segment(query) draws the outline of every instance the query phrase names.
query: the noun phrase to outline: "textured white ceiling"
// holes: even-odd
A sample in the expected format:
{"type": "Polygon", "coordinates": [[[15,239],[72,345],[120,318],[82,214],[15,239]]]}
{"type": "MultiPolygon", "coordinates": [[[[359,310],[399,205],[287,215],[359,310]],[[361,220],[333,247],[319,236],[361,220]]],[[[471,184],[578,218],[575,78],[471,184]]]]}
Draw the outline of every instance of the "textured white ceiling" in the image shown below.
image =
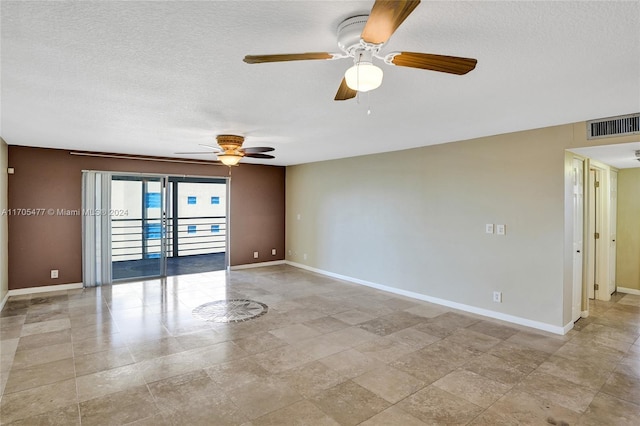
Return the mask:
{"type": "Polygon", "coordinates": [[[297,62],[249,65],[241,61],[245,54],[294,53],[313,51],[337,51],[335,31],[342,19],[369,11],[374,1],[291,1],[43,2],[1,1],[1,135],[9,144],[167,156],[179,151],[200,151],[199,143],[212,143],[216,134],[232,132],[248,136],[244,146],[272,145],[277,160],[252,162],[287,165],[408,148],[636,112],[640,110],[640,2],[546,2],[424,1],[394,34],[384,51],[404,50],[478,58],[477,68],[465,77],[380,64],[385,73],[382,87],[351,101],[337,102],[332,100],[350,60],[297,62]]]}
{"type": "Polygon", "coordinates": [[[629,168],[640,168],[640,162],[635,154],[636,151],[640,151],[640,142],[629,143],[603,146],[599,146],[571,149],[572,152],[597,160],[620,169],[629,168]]]}

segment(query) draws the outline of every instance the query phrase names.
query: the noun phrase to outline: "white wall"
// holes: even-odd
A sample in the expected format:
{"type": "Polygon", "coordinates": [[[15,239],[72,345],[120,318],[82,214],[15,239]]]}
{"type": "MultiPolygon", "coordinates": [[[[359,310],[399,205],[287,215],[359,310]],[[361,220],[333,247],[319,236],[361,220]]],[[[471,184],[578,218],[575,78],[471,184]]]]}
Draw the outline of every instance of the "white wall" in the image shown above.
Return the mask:
{"type": "Polygon", "coordinates": [[[640,292],[640,168],[620,170],[618,176],[618,212],[617,247],[617,282],[619,286],[634,292],[640,292]]]}
{"type": "Polygon", "coordinates": [[[564,207],[571,195],[565,188],[567,168],[565,148],[590,144],[580,129],[581,123],[495,136],[404,151],[292,166],[287,169],[287,260],[324,271],[523,319],[557,331],[569,323],[571,317],[572,241],[565,229],[573,229],[564,207]],[[485,234],[487,223],[507,225],[506,236],[485,234]],[[491,302],[494,290],[503,292],[503,303],[491,302]]]}
{"type": "Polygon", "coordinates": [[[8,207],[8,176],[7,172],[8,162],[8,147],[4,140],[0,139],[0,305],[8,292],[8,216],[3,213],[8,207]]]}

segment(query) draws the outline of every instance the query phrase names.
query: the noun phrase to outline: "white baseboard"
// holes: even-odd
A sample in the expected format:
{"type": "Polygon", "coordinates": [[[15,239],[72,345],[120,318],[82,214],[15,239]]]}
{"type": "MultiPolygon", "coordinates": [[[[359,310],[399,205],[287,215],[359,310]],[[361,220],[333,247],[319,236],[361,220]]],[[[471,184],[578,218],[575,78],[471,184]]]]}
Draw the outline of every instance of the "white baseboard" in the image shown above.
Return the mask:
{"type": "Polygon", "coordinates": [[[7,292],[4,297],[0,303],[0,311],[2,311],[9,297],[9,293],[7,292]]]}
{"type": "Polygon", "coordinates": [[[619,292],[623,293],[636,295],[640,295],[640,290],[636,289],[627,288],[623,287],[618,287],[615,289],[619,292]]]}
{"type": "Polygon", "coordinates": [[[564,335],[568,333],[570,330],[574,328],[574,321],[571,321],[562,328],[563,332],[561,333],[555,333],[564,335]]]}
{"type": "Polygon", "coordinates": [[[538,329],[556,334],[563,335],[573,328],[573,321],[562,327],[498,312],[486,309],[434,297],[410,291],[400,289],[367,281],[326,271],[291,261],[286,261],[286,264],[306,270],[334,278],[343,280],[400,295],[416,299],[449,307],[460,310],[520,325],[538,329]]]}
{"type": "Polygon", "coordinates": [[[230,269],[233,270],[240,270],[245,269],[262,267],[269,266],[281,265],[286,263],[286,261],[284,260],[278,260],[276,261],[272,261],[255,263],[240,265],[231,266],[230,269]]]}
{"type": "Polygon", "coordinates": [[[70,290],[75,289],[79,289],[83,288],[83,283],[69,283],[71,284],[49,285],[51,286],[32,287],[19,289],[9,290],[7,296],[14,296],[47,292],[56,291],[70,290]]]}

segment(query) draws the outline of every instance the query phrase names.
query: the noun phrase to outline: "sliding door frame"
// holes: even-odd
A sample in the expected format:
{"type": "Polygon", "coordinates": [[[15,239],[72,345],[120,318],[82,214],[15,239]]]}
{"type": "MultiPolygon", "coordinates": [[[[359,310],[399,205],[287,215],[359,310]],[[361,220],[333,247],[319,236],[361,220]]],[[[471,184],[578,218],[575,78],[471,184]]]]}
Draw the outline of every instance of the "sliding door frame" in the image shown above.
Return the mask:
{"type": "MultiPolygon", "coordinates": [[[[150,173],[110,171],[82,170],[83,176],[94,176],[100,174],[102,181],[99,191],[101,209],[109,211],[111,204],[111,184],[113,176],[124,176],[157,178],[161,179],[162,187],[161,204],[162,208],[161,219],[161,275],[155,276],[139,277],[140,279],[147,278],[166,277],[168,252],[172,248],[167,246],[168,213],[173,199],[168,196],[170,182],[178,182],[183,178],[185,182],[201,180],[203,183],[210,180],[224,181],[226,198],[225,215],[225,271],[230,270],[230,239],[231,219],[230,214],[231,202],[230,195],[231,177],[222,176],[181,175],[161,173],[150,173]]],[[[93,286],[113,283],[111,254],[111,216],[102,216],[96,229],[96,222],[83,217],[83,280],[86,286],[93,286]],[[102,237],[97,242],[92,238],[87,238],[88,232],[95,236],[97,231],[101,232],[102,237]],[[91,275],[96,273],[96,264],[101,274],[97,279],[90,279],[91,275]],[[94,244],[101,242],[101,247],[89,247],[92,240],[94,244]],[[109,267],[106,269],[107,259],[109,267]]],[[[85,198],[97,195],[93,191],[87,192],[85,188],[85,178],[83,178],[83,208],[90,208],[85,198]]],[[[129,281],[138,277],[116,280],[115,282],[129,281]]],[[[177,210],[172,215],[176,216],[177,210]]]]}

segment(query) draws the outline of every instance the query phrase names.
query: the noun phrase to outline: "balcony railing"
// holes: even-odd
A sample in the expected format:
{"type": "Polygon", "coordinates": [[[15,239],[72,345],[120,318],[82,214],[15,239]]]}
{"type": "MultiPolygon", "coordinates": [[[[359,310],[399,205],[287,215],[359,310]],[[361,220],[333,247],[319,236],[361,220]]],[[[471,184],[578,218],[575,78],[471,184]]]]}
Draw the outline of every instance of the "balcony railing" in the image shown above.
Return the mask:
{"type": "MultiPolygon", "coordinates": [[[[225,252],[226,248],[226,237],[227,233],[225,216],[203,216],[201,217],[177,218],[168,218],[166,229],[166,252],[168,257],[225,252]]],[[[162,219],[122,218],[113,218],[111,222],[112,232],[112,261],[137,260],[142,259],[157,258],[161,256],[162,230],[162,219]]]]}

